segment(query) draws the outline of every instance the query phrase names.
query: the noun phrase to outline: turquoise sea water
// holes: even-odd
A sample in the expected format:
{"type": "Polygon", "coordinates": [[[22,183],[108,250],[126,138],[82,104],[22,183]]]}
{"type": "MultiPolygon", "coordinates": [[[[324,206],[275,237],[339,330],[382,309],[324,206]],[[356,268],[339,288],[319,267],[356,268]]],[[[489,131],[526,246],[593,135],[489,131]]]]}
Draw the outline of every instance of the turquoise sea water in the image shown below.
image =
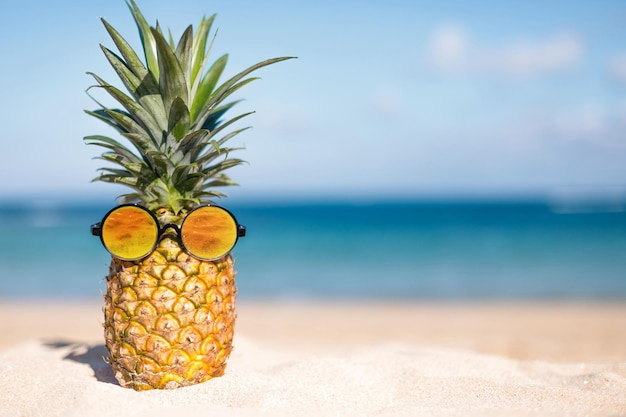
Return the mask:
{"type": "MultiPolygon", "coordinates": [[[[317,204],[239,204],[227,206],[249,230],[234,250],[240,298],[341,298],[482,299],[626,299],[626,211],[588,211],[560,212],[543,203],[505,202],[416,202],[409,203],[363,204],[339,203],[317,204]]],[[[31,206],[15,203],[1,203],[0,208],[0,299],[37,297],[68,298],[99,298],[110,257],[97,238],[90,235],[89,226],[102,218],[111,205],[89,205],[67,206],[51,204],[31,206]]]]}

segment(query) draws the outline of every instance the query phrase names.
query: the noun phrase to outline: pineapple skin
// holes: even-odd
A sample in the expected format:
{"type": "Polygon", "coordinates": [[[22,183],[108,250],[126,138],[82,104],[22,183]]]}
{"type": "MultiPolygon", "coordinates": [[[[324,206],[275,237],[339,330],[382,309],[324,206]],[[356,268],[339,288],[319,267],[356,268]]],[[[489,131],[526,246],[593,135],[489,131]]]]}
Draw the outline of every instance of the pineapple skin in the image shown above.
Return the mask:
{"type": "Polygon", "coordinates": [[[181,249],[177,239],[165,236],[150,255],[139,261],[123,261],[113,257],[106,281],[107,292],[104,296],[104,330],[106,346],[109,352],[108,360],[120,385],[138,390],[163,389],[172,389],[204,382],[212,378],[223,375],[231,351],[236,317],[236,292],[234,262],[230,253],[216,261],[203,261],[193,257],[181,249]]]}

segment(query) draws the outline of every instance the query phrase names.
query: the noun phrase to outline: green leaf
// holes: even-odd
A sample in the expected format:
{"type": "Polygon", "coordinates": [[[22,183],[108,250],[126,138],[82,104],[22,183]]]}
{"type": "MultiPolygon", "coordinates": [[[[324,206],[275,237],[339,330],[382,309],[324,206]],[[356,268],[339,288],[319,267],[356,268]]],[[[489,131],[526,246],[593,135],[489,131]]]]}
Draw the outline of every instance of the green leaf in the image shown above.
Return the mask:
{"type": "MultiPolygon", "coordinates": [[[[225,159],[228,159],[231,152],[245,149],[245,147],[223,147],[218,149],[220,151],[213,150],[215,151],[208,151],[199,156],[194,162],[198,164],[203,167],[204,167],[208,164],[222,155],[225,155],[225,159]]],[[[218,145],[216,143],[214,146],[218,145]]]]}
{"type": "MultiPolygon", "coordinates": [[[[216,127],[211,133],[212,136],[219,134],[222,131],[238,121],[252,114],[254,114],[254,112],[246,112],[230,119],[216,127]]],[[[226,141],[222,141],[219,143],[223,143],[226,141]]]]}
{"type": "Polygon", "coordinates": [[[242,86],[253,80],[252,78],[242,83],[239,83],[242,79],[251,73],[263,67],[286,60],[295,58],[293,57],[280,57],[266,60],[251,66],[232,77],[221,85],[213,94],[208,102],[204,105],[202,109],[198,109],[199,113],[195,119],[193,116],[195,110],[192,105],[192,123],[198,123],[202,126],[210,111],[227,97],[242,86]]]}
{"type": "Polygon", "coordinates": [[[106,111],[111,117],[114,121],[123,127],[127,131],[122,133],[123,136],[132,135],[136,135],[142,138],[142,145],[147,147],[154,146],[149,139],[150,139],[146,132],[144,128],[140,125],[127,113],[112,109],[108,109],[104,111],[106,111]]]}
{"type": "Polygon", "coordinates": [[[217,105],[227,97],[242,87],[251,82],[259,78],[255,77],[250,77],[252,78],[245,79],[237,83],[224,92],[221,97],[216,101],[213,96],[207,105],[206,105],[196,121],[198,123],[202,122],[201,126],[203,127],[207,125],[207,121],[217,105]]]}
{"type": "Polygon", "coordinates": [[[182,181],[177,184],[177,187],[185,192],[193,191],[201,187],[202,184],[206,175],[199,173],[195,173],[190,175],[182,181]]]}
{"type": "MultiPolygon", "coordinates": [[[[136,53],[124,38],[105,20],[101,19],[107,31],[123,57],[130,70],[134,73],[137,78],[142,79],[149,75],[150,75],[145,66],[136,53]]],[[[153,81],[154,91],[158,94],[158,88],[154,79],[150,77],[153,81]]]]}
{"type": "MultiPolygon", "coordinates": [[[[208,58],[207,43],[209,32],[215,18],[215,14],[207,19],[203,17],[198,27],[193,40],[192,50],[193,52],[191,69],[190,80],[190,85],[195,86],[198,75],[201,75],[207,59],[208,58]]],[[[195,91],[194,87],[191,91],[195,91]]]]}
{"type": "Polygon", "coordinates": [[[189,132],[186,136],[182,138],[178,145],[178,151],[185,153],[183,154],[188,154],[190,149],[192,149],[197,146],[197,144],[202,142],[209,133],[207,130],[197,130],[189,132]]]}
{"type": "Polygon", "coordinates": [[[138,178],[134,173],[129,171],[130,170],[122,169],[118,169],[106,167],[98,169],[98,171],[110,173],[106,175],[113,175],[117,176],[121,178],[129,178],[131,177],[138,178]]]}
{"type": "Polygon", "coordinates": [[[208,188],[217,187],[227,186],[238,185],[236,182],[225,176],[223,177],[225,178],[221,178],[213,180],[204,184],[203,183],[204,188],[208,188]]]}
{"type": "Polygon", "coordinates": [[[246,149],[243,147],[226,147],[228,148],[221,147],[222,144],[231,138],[235,136],[248,128],[244,128],[231,132],[223,138],[218,141],[212,141],[215,149],[211,151],[211,150],[206,149],[206,143],[200,151],[204,151],[203,153],[199,152],[191,159],[202,166],[206,166],[207,163],[209,163],[224,153],[228,157],[229,152],[246,149]]]}
{"type": "MultiPolygon", "coordinates": [[[[106,111],[107,110],[99,109],[94,111],[85,110],[85,114],[86,113],[104,122],[115,129],[120,133],[126,133],[129,131],[125,127],[116,122],[106,111]]],[[[120,109],[116,111],[121,112],[120,109]]]]}
{"type": "Polygon", "coordinates": [[[122,184],[130,187],[142,193],[142,186],[138,184],[140,183],[136,177],[132,176],[123,177],[116,174],[101,174],[93,180],[96,181],[100,181],[112,183],[122,184]]]}
{"type": "MultiPolygon", "coordinates": [[[[210,132],[210,135],[206,138],[205,142],[201,147],[197,147],[191,156],[191,160],[196,160],[204,148],[209,142],[209,140],[234,123],[247,116],[255,112],[247,112],[231,119],[220,125],[210,132]]],[[[220,139],[218,142],[219,146],[224,143],[229,139],[244,130],[248,129],[250,128],[239,129],[235,134],[226,137],[226,139],[220,139]]]]}
{"type": "Polygon", "coordinates": [[[196,168],[196,165],[185,164],[184,165],[180,165],[175,168],[172,175],[171,180],[173,185],[176,186],[177,182],[183,177],[187,176],[190,172],[191,170],[196,168]]]}
{"type": "Polygon", "coordinates": [[[218,82],[224,70],[228,60],[228,55],[225,54],[213,63],[213,64],[201,80],[197,92],[193,98],[193,102],[190,109],[192,123],[196,121],[196,120],[204,108],[205,109],[210,99],[214,89],[218,82]]]}
{"type": "Polygon", "coordinates": [[[141,159],[137,156],[130,150],[115,140],[111,138],[105,136],[95,135],[84,137],[85,142],[89,145],[95,145],[106,148],[111,150],[117,154],[122,156],[132,162],[140,163],[141,159]]]}
{"type": "Polygon", "coordinates": [[[180,191],[187,191],[180,187],[180,184],[190,178],[194,178],[199,176],[204,178],[204,174],[196,172],[198,168],[196,164],[179,165],[174,171],[171,178],[172,184],[180,191]]]}
{"type": "Polygon", "coordinates": [[[175,44],[173,36],[170,29],[168,27],[168,43],[170,47],[170,49],[175,50],[176,48],[176,44],[175,44]]]}
{"type": "MultiPolygon", "coordinates": [[[[187,133],[189,131],[190,119],[188,108],[180,97],[176,97],[173,102],[169,114],[168,128],[178,143],[187,133]]],[[[173,146],[173,144],[168,144],[169,146],[173,146]]]]}
{"type": "Polygon", "coordinates": [[[158,60],[160,71],[159,85],[166,113],[169,114],[170,110],[175,99],[178,97],[182,99],[184,103],[188,103],[188,96],[187,85],[183,71],[177,57],[168,45],[163,36],[154,29],[151,29],[157,46],[158,54],[158,60]]]}
{"type": "Polygon", "coordinates": [[[230,159],[226,159],[217,163],[206,168],[201,171],[203,173],[208,177],[214,177],[221,172],[230,168],[246,163],[246,161],[240,159],[232,158],[230,159]]]}
{"type": "Polygon", "coordinates": [[[222,120],[221,119],[228,110],[229,110],[242,100],[236,100],[229,103],[217,107],[211,111],[209,115],[205,120],[202,126],[202,128],[207,130],[212,131],[221,124],[222,120]]]}
{"type": "Polygon", "coordinates": [[[113,52],[102,46],[103,51],[108,60],[127,89],[133,96],[136,101],[150,114],[160,130],[165,130],[165,113],[162,101],[157,86],[154,84],[150,75],[146,74],[143,80],[138,78],[122,60],[113,52]],[[164,124],[159,123],[160,121],[164,124]]]}
{"type": "Polygon", "coordinates": [[[132,163],[122,157],[118,154],[112,153],[103,153],[98,159],[117,164],[124,168],[127,171],[137,176],[144,176],[145,165],[141,163],[132,163]]]}
{"type": "Polygon", "coordinates": [[[88,73],[93,76],[102,88],[103,88],[127,110],[134,121],[141,124],[144,131],[154,140],[155,144],[161,141],[159,137],[162,130],[149,112],[146,111],[143,107],[130,97],[115,87],[109,84],[93,73],[88,73]]]}
{"type": "Polygon", "coordinates": [[[146,155],[150,152],[156,150],[154,144],[147,138],[145,134],[141,133],[137,133],[130,132],[122,135],[131,142],[142,156],[142,157],[146,155]]]}
{"type": "Polygon", "coordinates": [[[137,201],[141,201],[145,196],[144,194],[134,193],[126,193],[128,194],[123,194],[116,197],[116,199],[120,204],[124,204],[133,203],[137,201]]]}
{"type": "Polygon", "coordinates": [[[151,159],[153,161],[155,174],[160,178],[167,178],[171,177],[174,167],[171,161],[167,156],[162,153],[158,151],[148,152],[147,154],[151,159]]]}
{"type": "Polygon", "coordinates": [[[216,198],[220,198],[220,199],[228,197],[229,196],[225,193],[220,191],[210,190],[211,191],[207,191],[199,192],[198,195],[204,200],[208,200],[208,198],[213,199],[214,197],[216,198]]]}
{"type": "Polygon", "coordinates": [[[183,72],[185,80],[191,80],[191,70],[193,55],[193,29],[191,25],[187,27],[187,28],[181,37],[175,51],[175,55],[179,62],[183,72]]]}
{"type": "Polygon", "coordinates": [[[127,4],[133,16],[139,32],[145,56],[147,68],[156,81],[160,78],[157,54],[157,49],[154,38],[149,25],[136,4],[134,0],[128,0],[127,4]]]}

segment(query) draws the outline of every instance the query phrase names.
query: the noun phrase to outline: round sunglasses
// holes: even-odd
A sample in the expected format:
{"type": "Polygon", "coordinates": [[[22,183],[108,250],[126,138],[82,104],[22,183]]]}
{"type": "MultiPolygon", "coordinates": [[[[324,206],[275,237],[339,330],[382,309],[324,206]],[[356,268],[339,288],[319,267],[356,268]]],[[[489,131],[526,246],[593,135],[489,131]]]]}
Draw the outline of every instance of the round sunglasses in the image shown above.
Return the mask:
{"type": "Polygon", "coordinates": [[[178,235],[183,249],[191,255],[202,260],[216,260],[228,254],[236,244],[239,237],[245,236],[246,228],[238,223],[233,215],[227,210],[219,206],[207,205],[196,207],[187,214],[180,227],[172,223],[167,224],[161,227],[155,214],[146,208],[135,204],[126,204],[114,208],[107,213],[100,222],[91,226],[91,234],[99,237],[104,247],[111,255],[122,260],[138,260],[144,258],[156,248],[161,237],[167,229],[173,229],[178,235]]]}

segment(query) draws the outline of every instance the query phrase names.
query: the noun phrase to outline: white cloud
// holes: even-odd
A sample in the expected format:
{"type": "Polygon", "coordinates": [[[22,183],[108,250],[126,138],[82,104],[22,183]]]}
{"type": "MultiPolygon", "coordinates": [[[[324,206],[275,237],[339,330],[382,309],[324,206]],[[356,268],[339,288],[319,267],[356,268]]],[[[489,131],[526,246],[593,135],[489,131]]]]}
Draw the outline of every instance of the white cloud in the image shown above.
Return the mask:
{"type": "Polygon", "coordinates": [[[616,121],[611,121],[608,116],[607,112],[601,106],[589,104],[580,108],[569,114],[557,114],[547,121],[544,127],[557,136],[569,140],[597,140],[601,138],[606,138],[612,126],[616,121]]]}
{"type": "Polygon", "coordinates": [[[626,157],[626,141],[623,133],[626,129],[626,103],[622,106],[609,106],[604,104],[589,102],[589,103],[559,109],[546,107],[530,109],[488,126],[470,128],[466,133],[473,141],[482,141],[482,146],[505,150],[513,157],[520,157],[524,155],[554,154],[603,155],[622,158],[626,157]]]}
{"type": "Polygon", "coordinates": [[[534,123],[529,123],[529,128],[538,136],[567,145],[584,145],[584,149],[594,149],[598,151],[617,151],[623,154],[626,150],[626,143],[623,133],[626,129],[626,112],[624,107],[617,108],[594,104],[589,104],[573,109],[567,112],[552,112],[541,118],[537,117],[534,123]]]}
{"type": "Polygon", "coordinates": [[[432,64],[441,69],[449,71],[453,71],[461,69],[467,65],[468,53],[470,49],[469,40],[465,32],[461,27],[454,25],[446,25],[439,28],[433,35],[430,42],[428,50],[432,64]]]}
{"type": "Polygon", "coordinates": [[[431,38],[428,50],[429,60],[434,67],[440,70],[448,72],[469,72],[518,76],[524,76],[565,71],[575,68],[581,60],[584,53],[584,46],[580,37],[573,33],[558,33],[550,37],[538,40],[511,41],[501,45],[485,45],[474,41],[460,25],[443,25],[436,30],[431,38]]]}

